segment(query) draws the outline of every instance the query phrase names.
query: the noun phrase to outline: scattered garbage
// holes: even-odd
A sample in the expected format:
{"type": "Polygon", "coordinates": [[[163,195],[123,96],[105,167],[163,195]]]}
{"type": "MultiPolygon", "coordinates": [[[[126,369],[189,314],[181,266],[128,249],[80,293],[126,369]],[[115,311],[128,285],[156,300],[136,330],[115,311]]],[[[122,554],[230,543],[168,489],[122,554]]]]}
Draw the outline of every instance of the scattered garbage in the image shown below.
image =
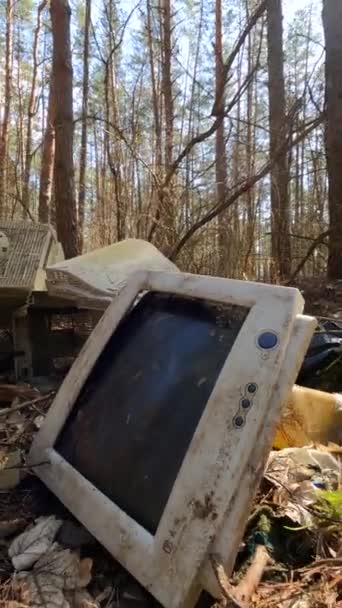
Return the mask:
{"type": "MultiPolygon", "coordinates": [[[[302,386],[296,385],[284,409],[258,494],[251,512],[232,576],[228,578],[218,556],[211,555],[211,564],[222,593],[222,605],[236,608],[337,608],[342,605],[342,488],[341,403],[342,377],[339,372],[342,338],[341,324],[323,320],[312,342],[301,372],[302,386]],[[331,394],[324,392],[330,382],[331,394]]],[[[32,439],[43,424],[53,397],[52,393],[41,395],[30,386],[3,388],[4,407],[0,408],[0,441],[2,450],[0,464],[0,608],[150,608],[157,605],[152,597],[120,566],[103,550],[87,529],[72,519],[48,493],[49,501],[43,505],[43,488],[31,474],[26,458],[32,439]]],[[[213,604],[212,598],[201,599],[201,607],[207,608],[213,604]]]]}
{"type": "Polygon", "coordinates": [[[322,491],[339,492],[342,468],[341,470],[342,449],[337,448],[337,453],[329,452],[324,450],[305,448],[293,448],[270,453],[265,479],[277,488],[272,497],[279,508],[277,513],[292,520],[297,525],[311,527],[317,514],[313,506],[321,502],[324,496],[322,491]]]}
{"type": "Polygon", "coordinates": [[[273,442],[273,447],[277,449],[282,449],[288,447],[300,447],[305,446],[311,443],[318,443],[325,444],[331,441],[342,441],[342,395],[319,391],[305,387],[295,385],[292,389],[291,393],[282,410],[282,417],[273,442]]]}
{"type": "Polygon", "coordinates": [[[34,526],[23,533],[13,541],[9,548],[9,553],[14,567],[17,571],[24,570],[32,566],[43,555],[51,549],[54,539],[58,531],[62,524],[62,522],[56,519],[54,515],[50,517],[38,519],[34,526]]]}
{"type": "Polygon", "coordinates": [[[8,552],[13,564],[15,571],[12,578],[13,588],[19,600],[28,606],[47,608],[86,608],[86,606],[95,608],[98,604],[86,590],[91,580],[92,560],[88,558],[81,559],[78,553],[64,548],[54,540],[63,522],[51,516],[37,520],[36,524],[14,539],[9,548],[8,552]]]}
{"type": "Polygon", "coordinates": [[[318,319],[318,324],[314,335],[309,346],[297,379],[298,384],[308,387],[334,391],[334,387],[328,385],[334,377],[334,372],[337,371],[337,376],[335,380],[335,390],[339,392],[342,391],[342,376],[341,372],[342,356],[342,322],[335,319],[322,318],[324,319],[318,319]]]}
{"type": "Polygon", "coordinates": [[[275,286],[271,287],[178,273],[150,273],[131,279],[119,298],[114,299],[103,321],[64,382],[30,453],[29,460],[38,476],[58,498],[125,567],[165,606],[182,606],[196,580],[199,587],[217,596],[219,592],[209,565],[210,546],[217,549],[226,529],[231,528],[230,545],[223,549],[225,560],[235,558],[250,508],[250,491],[257,490],[262,464],[267,457],[283,395],[292,384],[315,327],[314,318],[299,315],[304,305],[298,292],[275,286]],[[262,433],[257,463],[254,452],[262,433]],[[248,349],[248,357],[243,367],[240,360],[248,349]],[[251,301],[261,302],[249,313],[251,301]],[[34,467],[45,459],[49,461],[46,466],[34,467]],[[238,521],[235,512],[236,504],[241,510],[238,521]]]}
{"type": "MultiPolygon", "coordinates": [[[[228,580],[219,562],[212,561],[222,585],[222,597],[236,607],[261,608],[339,608],[342,596],[342,511],[341,478],[342,447],[331,444],[327,446],[282,449],[271,452],[261,487],[250,517],[232,578],[228,580]]],[[[14,507],[13,519],[1,522],[0,536],[5,544],[0,550],[7,552],[13,565],[1,579],[0,590],[0,606],[4,608],[34,607],[45,608],[103,608],[121,606],[128,608],[149,608],[154,605],[153,599],[119,566],[105,553],[85,528],[69,519],[64,519],[50,510],[50,515],[39,518],[32,524],[19,517],[19,509],[14,507]]],[[[12,490],[13,501],[17,493],[21,509],[25,510],[20,487],[12,490]]],[[[36,504],[40,505],[42,489],[38,489],[36,504]]],[[[0,494],[0,512],[3,512],[2,502],[7,494],[0,494]]],[[[31,433],[37,432],[32,424],[31,433]]]]}

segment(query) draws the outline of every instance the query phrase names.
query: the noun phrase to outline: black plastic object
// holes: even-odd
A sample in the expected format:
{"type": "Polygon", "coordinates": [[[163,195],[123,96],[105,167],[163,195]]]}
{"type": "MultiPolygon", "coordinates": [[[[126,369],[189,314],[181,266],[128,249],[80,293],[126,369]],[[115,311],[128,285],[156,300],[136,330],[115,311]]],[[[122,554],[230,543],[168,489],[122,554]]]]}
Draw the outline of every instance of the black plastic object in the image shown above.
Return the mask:
{"type": "Polygon", "coordinates": [[[331,320],[326,320],[320,322],[310,344],[297,380],[299,384],[310,386],[315,382],[315,378],[324,373],[324,371],[342,355],[342,323],[331,320]]]}
{"type": "Polygon", "coordinates": [[[194,299],[148,292],[123,320],[103,351],[87,381],[55,446],[57,451],[102,492],[151,533],[155,533],[190,442],[220,372],[248,313],[248,308],[217,305],[194,299]]]}

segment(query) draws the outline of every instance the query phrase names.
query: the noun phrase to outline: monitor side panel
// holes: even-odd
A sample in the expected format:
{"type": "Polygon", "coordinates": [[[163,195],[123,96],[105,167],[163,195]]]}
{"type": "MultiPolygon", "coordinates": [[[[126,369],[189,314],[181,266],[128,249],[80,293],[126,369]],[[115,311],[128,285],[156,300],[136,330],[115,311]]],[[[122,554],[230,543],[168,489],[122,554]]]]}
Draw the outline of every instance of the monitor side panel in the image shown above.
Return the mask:
{"type": "MultiPolygon", "coordinates": [[[[235,496],[224,520],[223,527],[218,532],[210,552],[216,556],[225,569],[227,576],[231,575],[236,557],[245,529],[246,524],[255,495],[262,478],[272,444],[276,427],[280,420],[281,412],[280,404],[284,403],[295,382],[317,323],[316,319],[299,315],[294,328],[294,335],[289,344],[279,379],[278,386],[271,399],[269,411],[264,424],[260,432],[259,440],[255,445],[248,464],[242,476],[238,491],[235,496]]],[[[221,591],[209,559],[205,560],[200,576],[201,586],[217,599],[221,599],[221,591]]]]}

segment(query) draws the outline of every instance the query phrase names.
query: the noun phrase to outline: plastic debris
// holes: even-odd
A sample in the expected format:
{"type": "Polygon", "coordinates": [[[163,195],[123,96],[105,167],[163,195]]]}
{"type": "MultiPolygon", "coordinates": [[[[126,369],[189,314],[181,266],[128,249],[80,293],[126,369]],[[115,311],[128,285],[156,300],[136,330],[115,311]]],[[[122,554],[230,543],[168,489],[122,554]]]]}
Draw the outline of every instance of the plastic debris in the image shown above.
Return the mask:
{"type": "Polygon", "coordinates": [[[273,496],[274,503],[279,507],[278,514],[288,518],[299,526],[309,527],[313,524],[315,513],[313,506],[317,504],[320,499],[320,489],[334,490],[338,488],[341,468],[339,460],[333,454],[315,449],[303,448],[294,448],[271,453],[269,459],[265,477],[269,481],[278,487],[273,496]]]}
{"type": "Polygon", "coordinates": [[[342,438],[342,395],[329,393],[295,385],[293,388],[289,398],[283,407],[281,420],[276,433],[273,443],[274,449],[281,449],[291,447],[303,447],[313,443],[317,443],[324,444],[330,441],[337,441],[342,438]]]}
{"type": "Polygon", "coordinates": [[[36,519],[36,525],[24,532],[12,541],[8,552],[16,571],[20,571],[29,568],[43,556],[51,547],[58,531],[63,522],[52,516],[36,519]]]}
{"type": "Polygon", "coordinates": [[[342,324],[335,320],[325,319],[318,322],[318,326],[310,344],[299,374],[298,381],[301,385],[312,386],[314,376],[318,376],[324,372],[328,367],[341,357],[342,353],[342,324]]]}
{"type": "Polygon", "coordinates": [[[338,485],[339,481],[341,466],[339,461],[338,454],[334,455],[333,451],[310,448],[306,448],[290,448],[271,452],[269,458],[265,476],[270,479],[279,483],[279,485],[290,483],[298,483],[302,481],[309,480],[313,481],[322,479],[325,484],[334,486],[338,485]]]}

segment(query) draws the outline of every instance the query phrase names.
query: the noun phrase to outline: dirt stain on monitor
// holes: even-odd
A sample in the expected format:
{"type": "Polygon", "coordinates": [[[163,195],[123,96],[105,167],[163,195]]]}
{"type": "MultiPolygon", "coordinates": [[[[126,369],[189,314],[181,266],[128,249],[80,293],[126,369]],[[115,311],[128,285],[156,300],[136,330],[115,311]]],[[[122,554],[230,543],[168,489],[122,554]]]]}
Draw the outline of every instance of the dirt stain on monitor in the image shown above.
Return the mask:
{"type": "Polygon", "coordinates": [[[248,308],[211,303],[186,297],[151,292],[144,295],[124,318],[103,350],[85,384],[56,442],[55,449],[78,471],[98,489],[147,530],[154,535],[192,438],[223,365],[248,314],[248,308]]]}

